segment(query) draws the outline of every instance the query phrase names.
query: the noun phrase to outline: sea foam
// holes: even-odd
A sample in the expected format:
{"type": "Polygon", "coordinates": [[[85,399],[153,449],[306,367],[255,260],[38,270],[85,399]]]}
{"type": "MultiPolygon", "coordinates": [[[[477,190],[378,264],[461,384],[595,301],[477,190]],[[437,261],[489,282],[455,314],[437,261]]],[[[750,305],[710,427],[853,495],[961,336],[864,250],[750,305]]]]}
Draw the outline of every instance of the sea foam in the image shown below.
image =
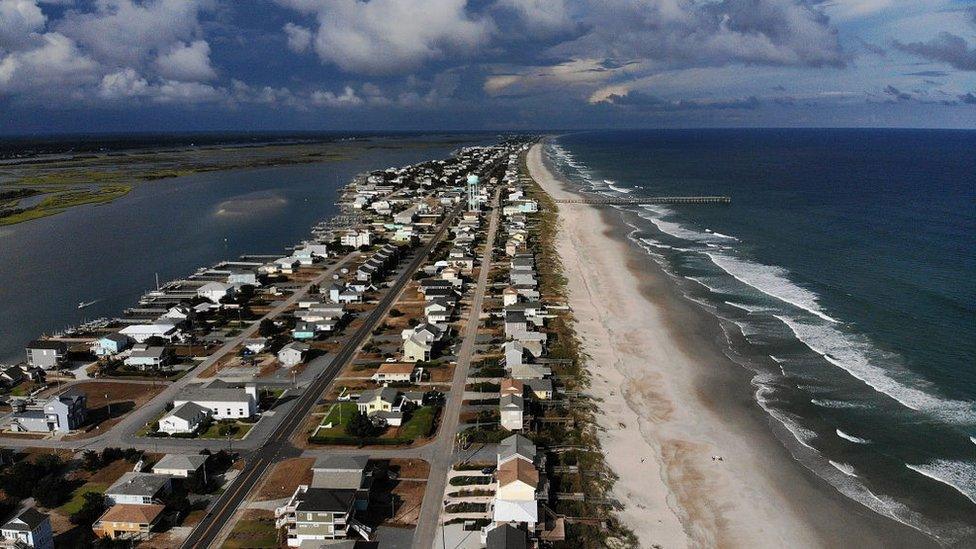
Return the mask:
{"type": "Polygon", "coordinates": [[[871,444],[869,440],[845,433],[845,432],[838,428],[836,429],[836,433],[839,437],[854,443],[861,444],[871,444]]]}
{"type": "Polygon", "coordinates": [[[781,268],[739,259],[723,253],[705,251],[704,254],[708,256],[715,265],[739,281],[765,294],[806,311],[820,318],[834,323],[839,322],[823,312],[818,302],[819,296],[813,292],[803,288],[790,281],[785,270],[781,268]]]}
{"type": "Polygon", "coordinates": [[[969,462],[937,459],[927,463],[918,465],[906,464],[906,467],[927,477],[942,483],[956,490],[974,503],[976,503],[976,464],[969,462]]]}
{"type": "Polygon", "coordinates": [[[868,343],[855,336],[842,333],[830,324],[810,324],[782,315],[773,315],[788,326],[795,336],[809,348],[822,356],[830,363],[846,371],[878,392],[888,396],[909,409],[929,413],[955,423],[970,424],[976,422],[976,406],[973,402],[944,399],[918,388],[904,384],[891,376],[894,357],[890,355],[880,357],[886,364],[878,365],[872,357],[881,353],[868,343]]]}

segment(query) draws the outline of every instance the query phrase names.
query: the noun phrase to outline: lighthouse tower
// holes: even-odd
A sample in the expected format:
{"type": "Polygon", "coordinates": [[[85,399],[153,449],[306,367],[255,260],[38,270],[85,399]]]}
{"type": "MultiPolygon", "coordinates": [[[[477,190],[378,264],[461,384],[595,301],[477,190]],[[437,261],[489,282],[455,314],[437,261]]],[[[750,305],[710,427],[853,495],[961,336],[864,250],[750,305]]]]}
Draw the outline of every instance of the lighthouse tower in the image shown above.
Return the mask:
{"type": "Polygon", "coordinates": [[[467,189],[468,211],[476,211],[480,210],[480,201],[479,176],[471,174],[467,176],[467,189]]]}

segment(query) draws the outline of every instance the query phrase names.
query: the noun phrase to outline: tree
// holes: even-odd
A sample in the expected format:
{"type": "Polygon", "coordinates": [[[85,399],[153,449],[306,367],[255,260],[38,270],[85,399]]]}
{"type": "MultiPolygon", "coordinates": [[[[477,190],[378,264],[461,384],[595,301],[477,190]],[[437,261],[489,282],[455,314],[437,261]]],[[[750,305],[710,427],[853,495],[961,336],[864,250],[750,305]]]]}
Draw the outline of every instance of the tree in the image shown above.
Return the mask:
{"type": "Polygon", "coordinates": [[[103,494],[96,492],[86,492],[83,497],[83,505],[78,511],[70,516],[70,519],[73,524],[85,526],[91,525],[99,518],[106,508],[105,498],[103,494]]]}
{"type": "Polygon", "coordinates": [[[266,318],[260,321],[259,328],[259,334],[263,337],[270,337],[278,333],[278,328],[272,320],[266,318]]]}
{"type": "Polygon", "coordinates": [[[362,412],[357,412],[350,420],[345,427],[345,431],[348,435],[361,438],[365,438],[372,435],[374,428],[372,422],[366,414],[362,412]]]}
{"type": "Polygon", "coordinates": [[[63,477],[56,474],[50,474],[37,481],[32,493],[35,500],[42,506],[48,508],[53,508],[58,506],[64,501],[68,491],[66,482],[63,477]]]}
{"type": "Polygon", "coordinates": [[[89,471],[94,471],[100,468],[102,464],[100,454],[94,450],[84,450],[82,458],[82,464],[83,468],[89,471]]]}

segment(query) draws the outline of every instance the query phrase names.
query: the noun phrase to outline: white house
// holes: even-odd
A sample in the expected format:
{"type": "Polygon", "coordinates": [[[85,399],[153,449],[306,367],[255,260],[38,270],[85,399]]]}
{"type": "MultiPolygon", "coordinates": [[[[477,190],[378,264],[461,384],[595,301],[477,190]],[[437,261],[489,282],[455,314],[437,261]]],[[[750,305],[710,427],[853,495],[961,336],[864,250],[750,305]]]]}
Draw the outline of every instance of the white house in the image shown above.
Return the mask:
{"type": "Polygon", "coordinates": [[[208,455],[192,454],[185,455],[181,454],[167,454],[154,465],[152,470],[154,474],[161,475],[169,475],[175,477],[187,478],[191,475],[199,471],[204,466],[208,459],[208,455]]]}
{"type": "Polygon", "coordinates": [[[301,363],[304,359],[306,354],[310,350],[310,346],[304,343],[298,342],[291,342],[281,348],[277,354],[277,357],[280,362],[287,367],[291,367],[301,363]]]}
{"type": "Polygon", "coordinates": [[[391,363],[387,362],[381,364],[375,373],[371,376],[371,380],[378,383],[399,382],[409,382],[413,380],[417,369],[415,363],[391,363]]]}
{"type": "Polygon", "coordinates": [[[371,235],[369,231],[360,231],[352,230],[342,235],[340,239],[340,243],[345,246],[350,246],[356,248],[363,246],[367,246],[371,245],[371,235]]]}
{"type": "Polygon", "coordinates": [[[221,299],[233,293],[234,288],[232,285],[216,281],[215,281],[202,285],[197,291],[197,295],[214,303],[219,303],[221,299]]]}
{"type": "Polygon", "coordinates": [[[172,340],[179,336],[179,330],[174,324],[168,323],[155,323],[153,324],[138,324],[125,327],[119,333],[127,336],[137,342],[142,343],[152,337],[159,337],[166,340],[172,340]]]}
{"type": "Polygon", "coordinates": [[[187,434],[196,432],[212,413],[210,409],[199,405],[193,402],[184,402],[163,416],[157,423],[159,432],[164,432],[171,435],[176,434],[187,434]]]}
{"type": "Polygon", "coordinates": [[[178,407],[184,403],[191,402],[211,410],[214,419],[235,419],[252,417],[257,411],[257,390],[254,385],[248,384],[243,389],[229,387],[191,386],[184,389],[174,400],[174,406],[178,407]]]}
{"type": "Polygon", "coordinates": [[[440,340],[443,335],[443,330],[437,326],[429,323],[423,323],[411,329],[407,329],[402,331],[403,347],[403,360],[406,362],[414,362],[430,360],[434,343],[440,340]]]}
{"type": "Polygon", "coordinates": [[[499,402],[500,422],[501,426],[510,431],[520,430],[524,428],[524,416],[525,402],[522,396],[512,394],[508,394],[501,397],[499,402]]]}
{"type": "Polygon", "coordinates": [[[150,473],[134,472],[126,472],[113,484],[106,490],[105,494],[107,502],[112,505],[126,504],[137,505],[145,505],[158,503],[171,490],[171,480],[169,476],[158,475],[150,473]]]}
{"type": "Polygon", "coordinates": [[[48,515],[40,512],[31,507],[20,512],[0,528],[0,534],[3,538],[2,542],[9,543],[15,547],[30,547],[36,549],[54,549],[54,541],[53,532],[48,515]]]}
{"type": "Polygon", "coordinates": [[[161,346],[148,346],[141,344],[133,349],[130,354],[124,361],[124,365],[144,369],[160,368],[167,363],[169,356],[167,349],[161,346]]]}

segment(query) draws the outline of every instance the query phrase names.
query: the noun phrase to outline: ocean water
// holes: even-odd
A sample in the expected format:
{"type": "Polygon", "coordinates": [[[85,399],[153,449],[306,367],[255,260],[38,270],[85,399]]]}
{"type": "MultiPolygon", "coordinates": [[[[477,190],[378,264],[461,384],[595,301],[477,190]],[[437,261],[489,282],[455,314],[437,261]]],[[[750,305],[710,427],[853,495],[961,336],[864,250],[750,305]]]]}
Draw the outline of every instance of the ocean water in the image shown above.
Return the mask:
{"type": "Polygon", "coordinates": [[[686,295],[720,317],[729,337],[727,355],[752,372],[756,403],[769,414],[773,430],[798,460],[844,494],[879,513],[919,529],[946,545],[973,546],[976,538],[976,131],[856,130],[671,130],[568,133],[549,144],[546,151],[556,168],[591,192],[613,196],[696,195],[731,195],[733,202],[726,206],[623,206],[632,229],[631,240],[673,276],[686,295]]]}

